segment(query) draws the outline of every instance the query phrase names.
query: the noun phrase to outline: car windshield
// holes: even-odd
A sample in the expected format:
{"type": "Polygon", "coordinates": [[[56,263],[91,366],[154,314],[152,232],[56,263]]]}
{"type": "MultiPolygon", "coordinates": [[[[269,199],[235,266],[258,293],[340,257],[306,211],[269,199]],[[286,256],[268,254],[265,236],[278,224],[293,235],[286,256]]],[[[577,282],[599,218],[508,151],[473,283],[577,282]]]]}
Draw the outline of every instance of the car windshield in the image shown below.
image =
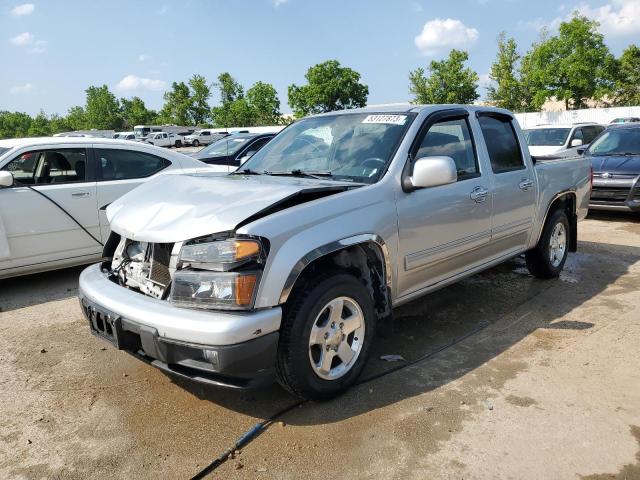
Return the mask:
{"type": "Polygon", "coordinates": [[[221,157],[235,154],[237,152],[253,137],[241,137],[234,136],[230,137],[226,137],[215,142],[203,149],[200,153],[206,154],[209,157],[221,157]]]}
{"type": "Polygon", "coordinates": [[[381,114],[349,113],[319,116],[300,120],[284,130],[253,156],[241,169],[257,173],[268,173],[321,174],[332,179],[368,183],[375,183],[385,169],[402,138],[404,133],[415,117],[415,114],[381,114]]]}
{"type": "Polygon", "coordinates": [[[0,157],[4,155],[8,150],[11,150],[8,148],[0,147],[0,157]]]}
{"type": "Polygon", "coordinates": [[[600,136],[595,139],[589,148],[589,153],[594,156],[613,155],[640,155],[640,128],[613,128],[603,132],[600,136]]]}
{"type": "Polygon", "coordinates": [[[571,130],[570,128],[541,128],[539,129],[534,129],[524,130],[524,133],[528,146],[563,146],[571,130]]]}

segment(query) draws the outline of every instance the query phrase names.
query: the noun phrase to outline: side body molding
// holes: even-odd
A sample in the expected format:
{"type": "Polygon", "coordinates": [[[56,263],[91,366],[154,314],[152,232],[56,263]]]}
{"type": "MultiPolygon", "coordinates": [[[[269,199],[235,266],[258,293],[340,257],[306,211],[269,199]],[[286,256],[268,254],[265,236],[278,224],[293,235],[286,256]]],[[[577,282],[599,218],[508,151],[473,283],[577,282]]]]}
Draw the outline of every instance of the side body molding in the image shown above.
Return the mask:
{"type": "Polygon", "coordinates": [[[307,266],[317,259],[329,254],[353,245],[374,242],[380,250],[384,264],[385,282],[389,289],[392,283],[392,269],[388,249],[384,241],[379,235],[373,234],[360,234],[326,244],[315,249],[309,252],[296,263],[287,278],[280,296],[280,302],[281,304],[286,302],[299,276],[307,266]]]}

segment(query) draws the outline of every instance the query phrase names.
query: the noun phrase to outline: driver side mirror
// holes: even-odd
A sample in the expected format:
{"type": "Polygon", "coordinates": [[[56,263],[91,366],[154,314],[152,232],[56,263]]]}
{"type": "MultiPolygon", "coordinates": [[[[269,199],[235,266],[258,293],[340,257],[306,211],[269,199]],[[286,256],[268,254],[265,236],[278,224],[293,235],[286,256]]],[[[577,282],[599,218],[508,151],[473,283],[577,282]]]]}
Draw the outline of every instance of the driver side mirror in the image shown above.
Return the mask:
{"type": "Polygon", "coordinates": [[[419,158],[415,162],[413,168],[413,174],[409,179],[410,183],[413,188],[427,188],[450,184],[457,182],[457,169],[454,161],[451,157],[445,156],[431,156],[419,158]]]}
{"type": "Polygon", "coordinates": [[[571,147],[575,147],[583,145],[583,140],[578,138],[574,138],[573,140],[572,138],[570,145],[571,147]]]}
{"type": "Polygon", "coordinates": [[[12,173],[8,171],[0,171],[0,188],[5,187],[12,187],[14,184],[14,178],[12,173]]]}

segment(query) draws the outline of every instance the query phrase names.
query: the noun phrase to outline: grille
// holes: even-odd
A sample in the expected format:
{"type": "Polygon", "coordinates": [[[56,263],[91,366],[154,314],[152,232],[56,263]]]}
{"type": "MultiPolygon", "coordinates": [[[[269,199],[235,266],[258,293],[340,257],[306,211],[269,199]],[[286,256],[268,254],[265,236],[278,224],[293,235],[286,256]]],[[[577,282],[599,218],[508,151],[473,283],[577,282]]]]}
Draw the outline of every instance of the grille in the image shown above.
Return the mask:
{"type": "Polygon", "coordinates": [[[591,194],[591,198],[595,200],[600,200],[617,201],[621,202],[626,200],[630,192],[630,188],[604,187],[594,187],[591,194]]]}
{"type": "Polygon", "coordinates": [[[169,268],[173,244],[152,244],[151,249],[150,268],[149,279],[165,287],[169,285],[171,278],[169,268]]]}

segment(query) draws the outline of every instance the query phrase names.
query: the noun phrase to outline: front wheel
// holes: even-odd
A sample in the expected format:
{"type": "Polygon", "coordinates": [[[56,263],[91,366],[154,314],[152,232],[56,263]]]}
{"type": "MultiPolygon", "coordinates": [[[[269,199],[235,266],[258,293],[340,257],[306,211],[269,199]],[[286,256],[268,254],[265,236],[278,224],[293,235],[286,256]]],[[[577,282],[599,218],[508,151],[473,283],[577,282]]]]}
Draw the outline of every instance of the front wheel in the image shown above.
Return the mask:
{"type": "Polygon", "coordinates": [[[200,146],[200,142],[198,140],[194,140],[192,144],[195,148],[196,147],[200,146]]]}
{"type": "Polygon", "coordinates": [[[566,213],[562,210],[555,210],[547,220],[544,226],[543,231],[538,243],[535,248],[527,252],[525,256],[528,269],[532,275],[536,277],[546,279],[558,277],[564,266],[568,255],[569,235],[570,230],[569,223],[566,213]]]}
{"type": "Polygon", "coordinates": [[[332,274],[319,279],[292,298],[286,307],[280,334],[276,368],[279,383],[293,394],[305,399],[323,400],[336,396],[354,384],[365,365],[376,328],[376,315],[371,296],[364,285],[355,276],[344,274],[332,274]]]}

